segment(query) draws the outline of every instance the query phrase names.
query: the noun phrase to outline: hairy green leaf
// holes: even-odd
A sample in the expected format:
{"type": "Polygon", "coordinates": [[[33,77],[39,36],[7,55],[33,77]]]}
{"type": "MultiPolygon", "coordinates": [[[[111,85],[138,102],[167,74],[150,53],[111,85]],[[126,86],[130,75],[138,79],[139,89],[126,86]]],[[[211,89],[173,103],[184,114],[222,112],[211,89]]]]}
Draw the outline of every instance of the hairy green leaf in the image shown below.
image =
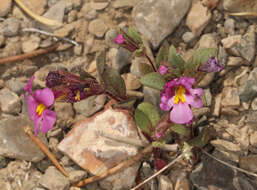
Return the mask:
{"type": "Polygon", "coordinates": [[[165,84],[165,80],[162,75],[159,74],[155,72],[151,72],[153,73],[149,73],[143,76],[140,80],[141,83],[146,86],[152,88],[160,90],[162,90],[165,84]]]}
{"type": "Polygon", "coordinates": [[[150,134],[150,133],[152,126],[151,122],[148,118],[146,114],[139,109],[136,109],[135,112],[134,119],[135,117],[136,124],[140,129],[148,134],[150,134]]]}
{"type": "Polygon", "coordinates": [[[128,35],[136,42],[140,44],[142,43],[142,38],[141,37],[134,28],[130,27],[128,29],[128,35]]]}
{"type": "Polygon", "coordinates": [[[188,137],[190,134],[190,129],[184,125],[177,124],[173,124],[175,125],[172,125],[170,129],[175,132],[183,136],[188,137]]]}
{"type": "Polygon", "coordinates": [[[144,103],[139,104],[137,108],[138,109],[144,113],[148,118],[151,122],[152,126],[155,126],[158,122],[160,120],[160,116],[159,114],[153,105],[147,102],[142,102],[144,103]]]}

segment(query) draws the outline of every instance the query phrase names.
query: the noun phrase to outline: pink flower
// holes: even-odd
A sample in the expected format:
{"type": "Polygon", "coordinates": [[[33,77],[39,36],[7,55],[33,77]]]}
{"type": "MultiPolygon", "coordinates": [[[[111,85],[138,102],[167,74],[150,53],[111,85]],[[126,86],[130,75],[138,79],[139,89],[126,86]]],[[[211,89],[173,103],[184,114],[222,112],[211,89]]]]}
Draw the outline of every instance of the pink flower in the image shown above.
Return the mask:
{"type": "Polygon", "coordinates": [[[29,115],[30,119],[34,122],[34,131],[35,135],[38,135],[38,131],[39,127],[40,129],[43,133],[45,133],[51,129],[54,125],[56,121],[56,114],[55,112],[50,110],[50,107],[53,105],[54,101],[54,95],[52,91],[48,88],[45,88],[41,90],[36,90],[34,93],[32,90],[32,83],[35,77],[33,75],[28,82],[24,89],[27,93],[28,94],[24,94],[27,103],[29,115]]]}
{"type": "Polygon", "coordinates": [[[160,65],[158,71],[161,75],[165,75],[167,73],[168,69],[166,66],[162,65],[160,65]]]}
{"type": "Polygon", "coordinates": [[[196,108],[200,108],[204,105],[203,104],[200,98],[200,97],[203,93],[203,92],[202,88],[192,89],[192,85],[194,84],[195,80],[194,78],[182,77],[181,78],[177,78],[173,80],[166,83],[164,89],[161,93],[161,99],[160,108],[165,111],[170,111],[170,119],[173,123],[182,124],[186,124],[192,121],[193,117],[193,112],[192,114],[191,106],[195,107],[196,108]]]}
{"type": "Polygon", "coordinates": [[[200,67],[199,70],[199,71],[206,72],[219,72],[223,70],[224,68],[224,66],[219,63],[215,58],[216,57],[210,57],[205,64],[200,67]]]}
{"type": "Polygon", "coordinates": [[[119,45],[124,43],[125,41],[124,36],[123,38],[122,34],[119,34],[114,40],[115,43],[119,45]]]}

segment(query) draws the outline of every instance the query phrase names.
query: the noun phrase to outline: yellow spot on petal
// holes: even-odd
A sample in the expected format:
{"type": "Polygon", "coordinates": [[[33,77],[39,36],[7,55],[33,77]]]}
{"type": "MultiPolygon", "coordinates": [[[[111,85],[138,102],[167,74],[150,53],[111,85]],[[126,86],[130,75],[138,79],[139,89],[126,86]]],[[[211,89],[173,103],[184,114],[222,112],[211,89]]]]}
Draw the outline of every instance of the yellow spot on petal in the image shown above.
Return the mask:
{"type": "Polygon", "coordinates": [[[77,89],[75,99],[76,101],[80,101],[80,91],[78,90],[77,89]]]}
{"type": "Polygon", "coordinates": [[[90,90],[90,88],[85,88],[84,90],[85,92],[89,92],[90,90]]]}
{"type": "Polygon", "coordinates": [[[176,89],[174,101],[175,104],[178,104],[180,100],[183,104],[185,102],[185,98],[184,94],[185,92],[185,88],[183,86],[179,86],[177,87],[176,88],[176,89]]]}
{"type": "Polygon", "coordinates": [[[41,116],[43,112],[46,108],[47,107],[43,104],[41,103],[37,106],[36,110],[36,114],[37,112],[38,116],[41,116]]]}

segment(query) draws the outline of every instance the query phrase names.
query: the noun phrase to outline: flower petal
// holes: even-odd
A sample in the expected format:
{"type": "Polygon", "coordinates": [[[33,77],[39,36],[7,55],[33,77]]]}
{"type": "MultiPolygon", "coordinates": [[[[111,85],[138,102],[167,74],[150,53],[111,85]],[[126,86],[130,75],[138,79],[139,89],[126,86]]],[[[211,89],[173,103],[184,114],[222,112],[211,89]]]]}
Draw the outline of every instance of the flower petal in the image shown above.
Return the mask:
{"type": "Polygon", "coordinates": [[[189,92],[191,94],[194,96],[201,96],[203,93],[203,89],[199,88],[195,88],[197,89],[190,89],[189,92]]]}
{"type": "Polygon", "coordinates": [[[43,117],[43,116],[38,117],[37,114],[34,119],[34,133],[37,137],[39,130],[39,125],[41,124],[43,117]]]}
{"type": "Polygon", "coordinates": [[[49,110],[45,110],[42,115],[43,115],[43,119],[42,124],[40,127],[40,130],[44,133],[45,133],[51,129],[51,127],[52,129],[56,121],[56,113],[53,111],[49,110]]]}
{"type": "Polygon", "coordinates": [[[190,95],[185,95],[186,103],[187,103],[192,106],[196,108],[200,108],[204,105],[203,104],[202,100],[198,97],[197,97],[190,95]]]}
{"type": "Polygon", "coordinates": [[[173,108],[170,113],[170,120],[175,123],[180,124],[184,124],[190,122],[193,118],[193,114],[188,104],[186,103],[182,103],[180,102],[179,104],[175,104],[174,103],[173,108]]]}
{"type": "Polygon", "coordinates": [[[50,107],[54,102],[54,95],[51,89],[47,88],[45,88],[41,90],[36,90],[34,96],[34,97],[38,102],[43,103],[46,107],[50,107]]]}
{"type": "Polygon", "coordinates": [[[25,99],[27,103],[27,107],[30,119],[34,121],[35,119],[36,113],[36,109],[38,105],[37,101],[31,96],[26,95],[24,94],[25,99]]]}
{"type": "Polygon", "coordinates": [[[35,78],[35,76],[32,76],[29,80],[27,84],[24,88],[25,92],[26,90],[31,96],[33,94],[32,89],[32,85],[33,81],[35,78]]]}
{"type": "Polygon", "coordinates": [[[167,111],[168,111],[173,107],[174,103],[174,97],[171,98],[167,101],[162,101],[164,99],[161,100],[160,107],[162,110],[167,111]]]}

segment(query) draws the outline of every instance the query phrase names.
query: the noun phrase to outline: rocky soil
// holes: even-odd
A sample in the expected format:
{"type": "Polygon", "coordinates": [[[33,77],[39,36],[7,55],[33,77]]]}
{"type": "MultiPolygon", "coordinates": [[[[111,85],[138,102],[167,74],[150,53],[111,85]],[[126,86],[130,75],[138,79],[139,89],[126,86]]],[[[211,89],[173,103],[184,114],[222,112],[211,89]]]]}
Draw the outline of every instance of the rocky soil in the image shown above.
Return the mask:
{"type": "MultiPolygon", "coordinates": [[[[0,7],[0,58],[23,54],[55,44],[56,38],[34,32],[27,32],[23,29],[35,28],[52,33],[61,38],[68,38],[78,43],[77,46],[63,40],[56,51],[41,56],[12,63],[0,64],[0,184],[1,190],[77,190],[81,189],[94,190],[128,189],[135,185],[136,174],[139,172],[142,180],[155,173],[150,160],[143,161],[134,167],[127,169],[122,175],[79,188],[70,186],[73,182],[93,174],[83,169],[83,165],[72,158],[63,150],[59,144],[74,125],[84,125],[78,122],[91,116],[102,109],[108,100],[106,96],[91,97],[78,103],[56,102],[54,106],[58,119],[54,128],[45,135],[40,133],[39,138],[46,144],[69,173],[69,178],[64,177],[45,156],[24,132],[23,127],[32,124],[29,120],[26,105],[23,94],[23,88],[31,76],[35,75],[35,88],[45,88],[45,78],[49,71],[64,69],[74,73],[84,70],[96,76],[96,55],[104,49],[107,53],[107,64],[117,69],[125,79],[128,92],[142,97],[158,107],[160,99],[158,92],[140,85],[139,79],[147,68],[141,69],[140,64],[148,61],[140,58],[133,58],[130,52],[117,46],[113,41],[117,34],[119,28],[133,26],[143,35],[151,57],[154,57],[159,47],[172,44],[179,49],[185,60],[198,48],[213,47],[218,49],[218,59],[226,68],[219,74],[208,74],[199,85],[204,89],[208,106],[197,111],[198,125],[213,128],[215,137],[210,143],[213,155],[222,160],[251,172],[257,172],[257,96],[256,15],[248,13],[257,13],[257,0],[132,0],[22,0],[30,10],[38,14],[65,23],[60,27],[48,27],[31,18],[13,0],[1,0],[0,7]],[[247,16],[229,16],[229,13],[247,12],[247,16]]],[[[200,163],[191,168],[182,163],[176,165],[144,186],[144,190],[215,189],[238,190],[243,189],[252,190],[257,189],[257,179],[223,165],[209,157],[202,155],[200,163]]],[[[123,121],[125,116],[112,113],[118,120],[123,121]]],[[[126,155],[134,155],[136,151],[128,148],[126,155]]]]}

